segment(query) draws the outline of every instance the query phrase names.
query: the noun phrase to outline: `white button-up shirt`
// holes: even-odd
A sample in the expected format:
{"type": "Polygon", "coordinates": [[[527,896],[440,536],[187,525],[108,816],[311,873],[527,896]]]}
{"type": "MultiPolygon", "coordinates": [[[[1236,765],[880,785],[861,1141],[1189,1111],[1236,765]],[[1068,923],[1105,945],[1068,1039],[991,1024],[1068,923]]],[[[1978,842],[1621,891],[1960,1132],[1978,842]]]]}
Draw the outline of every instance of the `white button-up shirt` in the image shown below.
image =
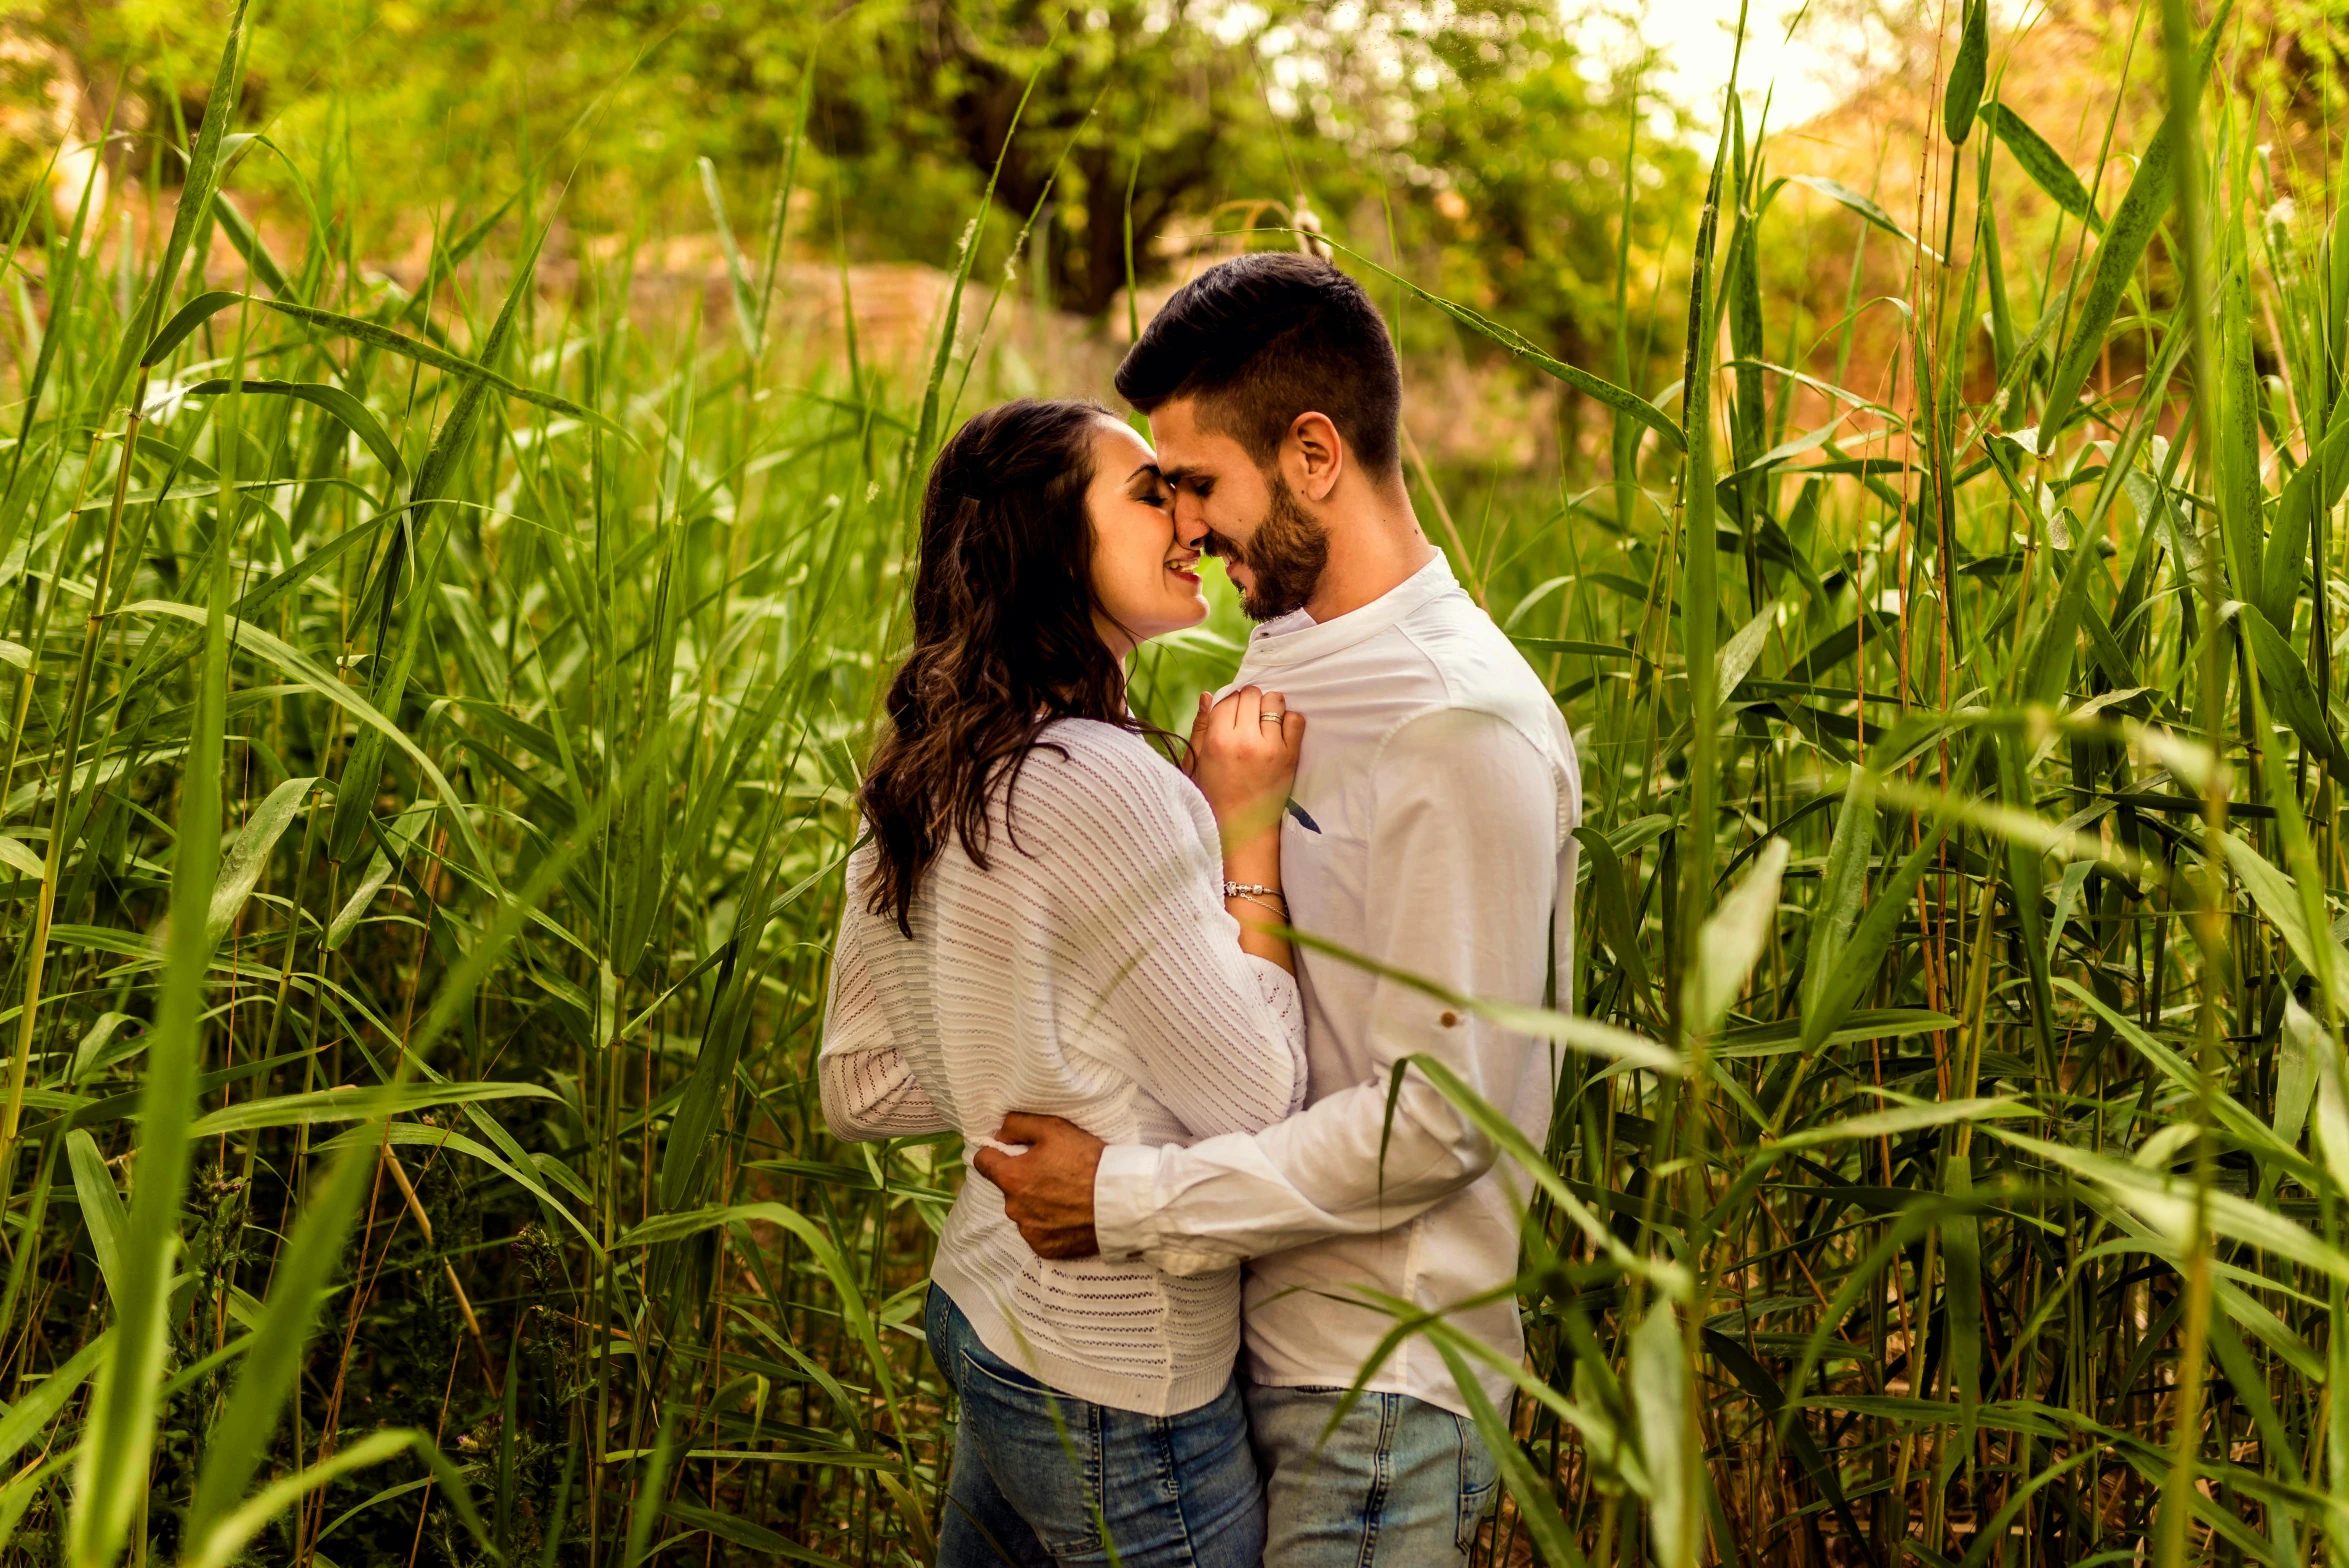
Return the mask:
{"type": "MultiPolygon", "coordinates": [[[[1555,1078],[1551,1046],[1495,1026],[1331,951],[1306,946],[1297,953],[1307,1019],[1308,1106],[1264,1131],[1174,1145],[1112,1144],[1096,1175],[1096,1229],[1105,1256],[1137,1255],[1172,1273],[1210,1272],[1246,1260],[1245,1331],[1253,1378],[1271,1385],[1342,1388],[1355,1380],[1394,1321],[1370,1295],[1442,1310],[1502,1287],[1517,1271],[1524,1180],[1422,1074],[1407,1072],[1389,1123],[1390,1079],[1404,1058],[1423,1053],[1442,1062],[1541,1145],[1549,1121],[1555,1078]]],[[[1579,771],[1567,729],[1542,682],[1438,558],[1374,603],[1319,625],[1301,612],[1257,628],[1235,681],[1279,691],[1309,722],[1283,841],[1283,879],[1293,925],[1347,953],[1476,998],[1541,1004],[1556,954],[1560,1006],[1568,1003],[1579,771]]],[[[1433,1347],[1407,1339],[1364,1383],[1466,1413],[1467,1405],[1433,1347]]],[[[1448,1318],[1514,1363],[1524,1343],[1513,1297],[1449,1312],[1448,1318]]],[[[1506,1400],[1507,1378],[1479,1369],[1488,1396],[1506,1400]]]]}

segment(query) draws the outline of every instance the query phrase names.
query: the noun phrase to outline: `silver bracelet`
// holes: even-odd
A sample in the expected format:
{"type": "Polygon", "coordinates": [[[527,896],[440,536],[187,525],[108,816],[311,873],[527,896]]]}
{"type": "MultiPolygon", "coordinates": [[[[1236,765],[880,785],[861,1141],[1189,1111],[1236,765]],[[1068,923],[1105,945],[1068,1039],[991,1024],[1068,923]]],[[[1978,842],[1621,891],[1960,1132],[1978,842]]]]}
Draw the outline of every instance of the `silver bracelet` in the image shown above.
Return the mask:
{"type": "Polygon", "coordinates": [[[1279,899],[1285,906],[1285,897],[1279,889],[1265,885],[1225,881],[1221,884],[1223,896],[1227,899],[1259,895],[1279,899]]]}
{"type": "Polygon", "coordinates": [[[1276,905],[1250,895],[1233,893],[1226,898],[1249,903],[1263,909],[1276,916],[1283,925],[1287,924],[1290,918],[1285,906],[1285,902],[1281,905],[1276,905]]]}

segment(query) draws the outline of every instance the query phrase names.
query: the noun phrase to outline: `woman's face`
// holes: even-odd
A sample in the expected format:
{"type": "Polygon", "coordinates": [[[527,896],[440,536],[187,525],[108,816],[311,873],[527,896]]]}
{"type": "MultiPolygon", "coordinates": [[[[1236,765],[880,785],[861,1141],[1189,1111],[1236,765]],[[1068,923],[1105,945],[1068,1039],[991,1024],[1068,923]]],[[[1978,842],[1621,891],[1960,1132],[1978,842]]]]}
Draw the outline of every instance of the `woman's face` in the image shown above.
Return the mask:
{"type": "Polygon", "coordinates": [[[1178,525],[1171,490],[1159,475],[1153,450],[1125,425],[1104,417],[1094,433],[1094,476],[1086,497],[1093,536],[1092,578],[1096,624],[1105,642],[1121,657],[1143,641],[1198,624],[1209,611],[1197,571],[1204,524],[1178,525]]]}

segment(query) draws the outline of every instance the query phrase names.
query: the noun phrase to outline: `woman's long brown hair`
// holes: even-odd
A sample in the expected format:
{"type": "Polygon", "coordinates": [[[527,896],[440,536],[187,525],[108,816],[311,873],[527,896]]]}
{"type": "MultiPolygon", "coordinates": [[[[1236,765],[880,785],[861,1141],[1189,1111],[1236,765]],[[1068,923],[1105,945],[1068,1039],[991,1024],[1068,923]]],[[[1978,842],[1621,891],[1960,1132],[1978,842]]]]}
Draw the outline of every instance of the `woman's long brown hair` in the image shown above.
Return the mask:
{"type": "Polygon", "coordinates": [[[1084,497],[1094,475],[1093,439],[1107,411],[1090,402],[1020,400],[993,407],[970,420],[941,450],[925,487],[912,607],[913,647],[885,698],[890,726],[873,755],[860,798],[878,850],[870,891],[870,911],[891,916],[908,937],[918,881],[953,835],[983,870],[990,845],[989,800],[997,786],[1005,792],[1007,837],[1011,792],[1045,725],[1072,716],[1141,729],[1126,709],[1124,671],[1096,629],[1091,571],[1094,539],[1084,497]]]}

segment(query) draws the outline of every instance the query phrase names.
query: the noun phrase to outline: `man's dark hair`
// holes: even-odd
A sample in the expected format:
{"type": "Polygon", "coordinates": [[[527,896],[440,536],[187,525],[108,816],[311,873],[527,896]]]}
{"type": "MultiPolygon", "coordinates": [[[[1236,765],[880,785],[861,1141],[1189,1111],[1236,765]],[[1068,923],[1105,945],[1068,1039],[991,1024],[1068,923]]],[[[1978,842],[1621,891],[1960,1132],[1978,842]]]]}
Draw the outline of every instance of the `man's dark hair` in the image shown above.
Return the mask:
{"type": "Polygon", "coordinates": [[[1262,466],[1270,467],[1294,418],[1308,411],[1324,413],[1367,473],[1383,476],[1399,471],[1400,372],[1396,354],[1382,318],[1361,286],[1328,262],[1298,252],[1259,252],[1212,266],[1172,295],[1124,358],[1114,379],[1118,393],[1144,414],[1181,397],[1197,399],[1202,425],[1236,438],[1262,466]]]}

